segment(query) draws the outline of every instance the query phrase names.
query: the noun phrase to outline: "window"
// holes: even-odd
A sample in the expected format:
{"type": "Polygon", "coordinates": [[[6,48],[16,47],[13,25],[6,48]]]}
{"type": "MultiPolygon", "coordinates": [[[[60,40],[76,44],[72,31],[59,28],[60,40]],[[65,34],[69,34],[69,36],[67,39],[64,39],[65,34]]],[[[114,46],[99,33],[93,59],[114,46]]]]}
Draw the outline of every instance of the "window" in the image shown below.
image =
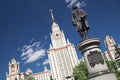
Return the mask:
{"type": "Polygon", "coordinates": [[[14,79],[17,80],[17,78],[14,79]]]}
{"type": "Polygon", "coordinates": [[[11,67],[14,68],[14,64],[12,64],[11,67]]]}
{"type": "Polygon", "coordinates": [[[58,36],[58,34],[55,35],[58,36]]]}

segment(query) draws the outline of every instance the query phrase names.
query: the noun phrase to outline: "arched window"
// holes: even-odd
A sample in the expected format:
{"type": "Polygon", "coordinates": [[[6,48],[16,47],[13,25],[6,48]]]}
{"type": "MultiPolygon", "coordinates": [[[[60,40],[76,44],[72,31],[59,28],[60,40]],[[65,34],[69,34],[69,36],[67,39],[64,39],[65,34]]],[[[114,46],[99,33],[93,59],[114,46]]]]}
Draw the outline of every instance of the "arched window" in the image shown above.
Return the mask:
{"type": "Polygon", "coordinates": [[[17,78],[14,79],[17,80],[17,78]]]}

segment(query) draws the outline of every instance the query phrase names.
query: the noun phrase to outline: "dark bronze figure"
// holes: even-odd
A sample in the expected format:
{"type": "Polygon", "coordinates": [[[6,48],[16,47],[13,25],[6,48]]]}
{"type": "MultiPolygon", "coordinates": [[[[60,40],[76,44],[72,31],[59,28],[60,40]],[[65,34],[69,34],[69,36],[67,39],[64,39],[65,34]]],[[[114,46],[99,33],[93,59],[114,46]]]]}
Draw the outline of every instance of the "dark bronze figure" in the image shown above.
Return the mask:
{"type": "Polygon", "coordinates": [[[87,20],[86,21],[87,14],[84,10],[80,9],[75,5],[73,7],[72,18],[72,22],[73,24],[76,28],[80,35],[82,39],[84,39],[88,37],[88,33],[89,27],[87,20]]]}

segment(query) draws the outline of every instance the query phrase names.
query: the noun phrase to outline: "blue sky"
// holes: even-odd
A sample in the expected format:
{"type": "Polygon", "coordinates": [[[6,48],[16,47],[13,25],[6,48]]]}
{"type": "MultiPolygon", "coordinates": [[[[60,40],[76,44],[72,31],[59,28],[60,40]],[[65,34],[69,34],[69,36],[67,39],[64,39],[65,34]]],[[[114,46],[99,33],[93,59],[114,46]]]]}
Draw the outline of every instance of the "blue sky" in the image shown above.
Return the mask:
{"type": "MultiPolygon", "coordinates": [[[[7,71],[8,73],[8,62],[14,57],[20,62],[20,66],[21,72],[24,72],[27,68],[30,65],[33,70],[34,73],[39,72],[43,70],[43,66],[45,65],[49,67],[47,58],[47,51],[51,42],[50,38],[51,28],[52,23],[51,22],[51,17],[49,11],[50,8],[54,9],[53,10],[56,22],[59,24],[60,28],[64,31],[65,35],[70,41],[70,42],[75,44],[75,47],[80,40],[80,38],[74,27],[72,26],[71,17],[71,13],[72,9],[68,8],[66,3],[65,0],[0,0],[0,55],[1,53],[0,60],[0,80],[5,80],[5,75],[7,71]],[[31,55],[26,53],[37,54],[38,56],[31,55]],[[32,56],[34,57],[29,57],[32,56]]],[[[86,11],[88,15],[87,19],[90,26],[89,35],[91,37],[96,37],[100,38],[101,42],[101,48],[104,53],[106,49],[104,45],[104,38],[106,34],[110,35],[111,36],[115,39],[116,43],[120,43],[120,35],[119,37],[120,31],[120,4],[119,6],[120,2],[119,0],[84,0],[86,5],[81,8],[86,11]]],[[[77,50],[78,54],[79,59],[81,56],[79,52],[77,50]]]]}

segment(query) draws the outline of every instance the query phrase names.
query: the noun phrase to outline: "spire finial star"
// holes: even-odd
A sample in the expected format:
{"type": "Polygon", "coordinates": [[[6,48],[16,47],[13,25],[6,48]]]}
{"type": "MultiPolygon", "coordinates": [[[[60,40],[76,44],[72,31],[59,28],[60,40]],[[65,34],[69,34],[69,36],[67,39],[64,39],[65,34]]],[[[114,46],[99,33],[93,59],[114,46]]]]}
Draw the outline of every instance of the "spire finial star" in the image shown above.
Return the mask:
{"type": "Polygon", "coordinates": [[[56,22],[55,21],[53,13],[53,10],[51,9],[49,10],[51,15],[52,21],[52,22],[56,22]]]}

